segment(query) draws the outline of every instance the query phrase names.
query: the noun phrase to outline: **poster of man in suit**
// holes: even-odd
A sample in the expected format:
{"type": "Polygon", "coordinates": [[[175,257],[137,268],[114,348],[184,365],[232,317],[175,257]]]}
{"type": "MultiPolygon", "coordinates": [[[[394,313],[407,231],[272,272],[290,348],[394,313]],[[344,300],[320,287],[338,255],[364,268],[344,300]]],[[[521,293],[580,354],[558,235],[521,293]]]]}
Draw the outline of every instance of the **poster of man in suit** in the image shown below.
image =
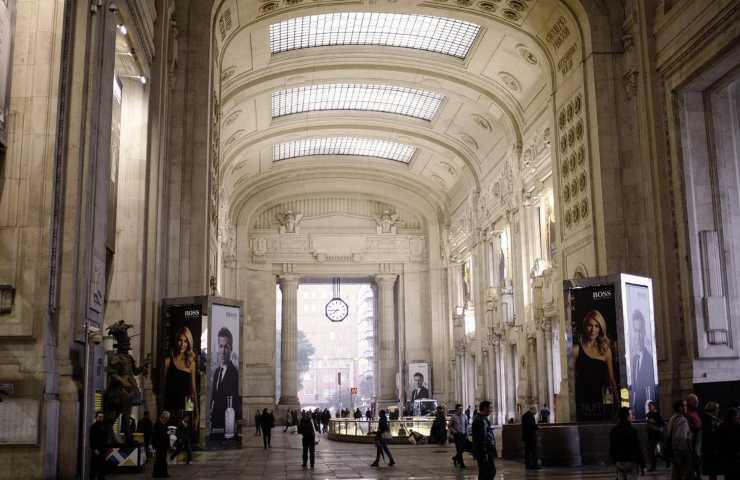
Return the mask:
{"type": "Polygon", "coordinates": [[[655,354],[655,328],[653,315],[651,290],[649,285],[626,282],[624,288],[624,313],[625,341],[627,353],[627,371],[630,394],[630,403],[636,420],[641,421],[645,419],[649,401],[657,401],[657,368],[655,354]]]}
{"type": "Polygon", "coordinates": [[[241,417],[241,399],[239,389],[239,338],[240,334],[239,321],[239,307],[213,304],[211,314],[211,361],[209,414],[210,424],[209,432],[211,440],[229,440],[237,438],[235,430],[235,425],[241,417]]]}
{"type": "Polygon", "coordinates": [[[415,400],[430,398],[430,389],[431,391],[429,365],[428,363],[409,363],[409,387],[408,400],[412,405],[415,400]]]}

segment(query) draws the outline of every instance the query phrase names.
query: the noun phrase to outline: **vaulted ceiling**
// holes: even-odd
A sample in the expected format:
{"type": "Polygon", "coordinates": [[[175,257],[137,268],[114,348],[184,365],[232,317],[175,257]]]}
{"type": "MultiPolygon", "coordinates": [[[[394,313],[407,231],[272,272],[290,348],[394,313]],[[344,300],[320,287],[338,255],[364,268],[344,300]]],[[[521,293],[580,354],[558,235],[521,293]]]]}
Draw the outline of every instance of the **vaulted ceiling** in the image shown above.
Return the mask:
{"type": "Polygon", "coordinates": [[[523,135],[532,124],[546,114],[556,72],[544,41],[552,42],[551,26],[568,13],[559,0],[436,0],[432,1],[324,0],[224,0],[214,5],[214,97],[218,103],[220,172],[222,185],[234,199],[258,188],[261,183],[284,171],[287,178],[308,171],[314,179],[323,171],[348,178],[347,188],[351,190],[351,175],[388,184],[411,186],[444,211],[461,192],[480,189],[481,180],[521,144],[523,135]]]}

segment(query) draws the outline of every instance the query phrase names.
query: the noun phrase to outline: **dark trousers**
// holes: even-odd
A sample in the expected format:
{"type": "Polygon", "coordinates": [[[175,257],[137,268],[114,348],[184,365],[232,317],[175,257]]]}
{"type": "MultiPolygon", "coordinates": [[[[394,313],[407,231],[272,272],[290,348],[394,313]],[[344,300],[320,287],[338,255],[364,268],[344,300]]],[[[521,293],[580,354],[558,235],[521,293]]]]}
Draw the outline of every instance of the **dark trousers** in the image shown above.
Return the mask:
{"type": "Polygon", "coordinates": [[[456,454],[455,457],[460,464],[464,466],[463,456],[463,452],[465,451],[466,442],[467,438],[464,434],[456,433],[453,436],[454,441],[456,450],[456,454]]]}
{"type": "Polygon", "coordinates": [[[493,453],[489,453],[485,458],[477,458],[479,475],[478,476],[478,480],[493,480],[496,474],[496,470],[493,453]]]}
{"type": "Polygon", "coordinates": [[[259,423],[257,423],[256,426],[256,435],[259,436],[261,431],[261,428],[259,423]]]}
{"type": "Polygon", "coordinates": [[[305,467],[310,454],[310,466],[313,467],[315,463],[315,442],[313,438],[307,439],[304,438],[302,442],[302,465],[305,467]]]}
{"type": "Polygon", "coordinates": [[[271,429],[267,429],[263,428],[262,430],[263,438],[263,444],[265,449],[271,447],[271,429]]]}
{"type": "Polygon", "coordinates": [[[376,447],[376,456],[375,463],[378,463],[380,459],[383,454],[387,457],[389,465],[395,463],[392,455],[388,447],[387,441],[381,437],[375,441],[376,447]]]}
{"type": "Polygon", "coordinates": [[[160,478],[169,477],[168,473],[167,460],[167,449],[158,449],[155,454],[155,458],[153,468],[153,477],[160,478]]]}
{"type": "Polygon", "coordinates": [[[537,447],[537,443],[536,438],[528,438],[524,440],[524,448],[525,462],[526,468],[538,468],[537,447]]]}
{"type": "Polygon", "coordinates": [[[91,460],[91,469],[90,478],[93,480],[104,480],[106,468],[105,457],[103,453],[97,454],[97,455],[93,452],[91,460]]]}

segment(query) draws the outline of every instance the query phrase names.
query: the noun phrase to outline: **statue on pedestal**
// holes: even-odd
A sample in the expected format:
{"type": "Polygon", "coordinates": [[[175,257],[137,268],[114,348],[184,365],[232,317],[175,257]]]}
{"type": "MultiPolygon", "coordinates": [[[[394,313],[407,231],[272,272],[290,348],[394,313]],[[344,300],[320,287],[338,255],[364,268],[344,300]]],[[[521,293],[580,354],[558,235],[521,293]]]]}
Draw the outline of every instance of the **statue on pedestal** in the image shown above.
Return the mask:
{"type": "Polygon", "coordinates": [[[133,443],[132,431],[130,431],[130,418],[132,407],[142,404],[142,394],[135,376],[142,374],[147,374],[149,367],[149,359],[139,368],[134,358],[129,354],[130,349],[130,338],[127,330],[133,327],[121,320],[107,328],[109,335],[114,337],[116,342],[114,346],[116,350],[110,354],[107,369],[107,383],[103,401],[103,406],[106,423],[111,428],[116,419],[121,415],[120,430],[126,444],[133,443]]]}

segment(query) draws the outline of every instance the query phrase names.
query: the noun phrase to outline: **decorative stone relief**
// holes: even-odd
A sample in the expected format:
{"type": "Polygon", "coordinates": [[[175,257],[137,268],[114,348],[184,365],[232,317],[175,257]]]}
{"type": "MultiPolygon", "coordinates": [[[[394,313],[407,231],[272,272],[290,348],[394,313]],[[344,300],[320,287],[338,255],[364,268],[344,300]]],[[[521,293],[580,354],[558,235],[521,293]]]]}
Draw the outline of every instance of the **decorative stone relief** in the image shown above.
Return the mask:
{"type": "Polygon", "coordinates": [[[280,227],[279,229],[280,233],[298,233],[300,223],[303,218],[303,214],[298,212],[293,212],[291,209],[283,213],[276,213],[276,219],[278,222],[280,227]]]}
{"type": "Polygon", "coordinates": [[[500,19],[519,24],[524,18],[534,2],[527,0],[428,0],[421,5],[447,4],[472,13],[500,19]]]}
{"type": "Polygon", "coordinates": [[[414,214],[387,203],[368,199],[337,196],[322,196],[286,201],[269,207],[258,213],[253,224],[255,229],[274,229],[280,226],[276,215],[287,211],[300,212],[304,215],[304,220],[310,218],[335,215],[344,215],[372,219],[381,216],[386,209],[398,215],[396,229],[421,230],[422,226],[421,220],[414,214]]]}
{"type": "Polygon", "coordinates": [[[590,216],[589,174],[585,160],[585,142],[584,109],[582,92],[578,92],[568,101],[562,105],[557,117],[558,121],[559,148],[558,153],[560,177],[560,192],[563,222],[566,232],[588,223],[590,216]]]}
{"type": "Polygon", "coordinates": [[[538,60],[537,56],[532,53],[530,49],[524,44],[518,44],[515,48],[521,57],[528,63],[534,65],[538,65],[538,60]]]}
{"type": "Polygon", "coordinates": [[[503,81],[507,88],[513,92],[519,92],[521,89],[521,85],[519,81],[511,74],[503,71],[498,73],[498,77],[503,81]]]}
{"type": "Polygon", "coordinates": [[[377,234],[397,234],[397,226],[400,222],[398,214],[387,209],[386,208],[381,215],[374,217],[376,223],[377,229],[377,234]]]}

